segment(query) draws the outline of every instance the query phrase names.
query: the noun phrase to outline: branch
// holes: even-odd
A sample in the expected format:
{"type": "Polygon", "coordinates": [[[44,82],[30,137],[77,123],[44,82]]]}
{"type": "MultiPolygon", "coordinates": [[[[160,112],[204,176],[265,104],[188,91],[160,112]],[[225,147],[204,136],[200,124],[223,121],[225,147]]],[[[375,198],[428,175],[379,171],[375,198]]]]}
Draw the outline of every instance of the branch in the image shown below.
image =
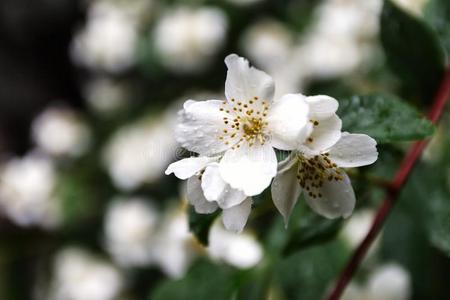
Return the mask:
{"type": "MultiPolygon", "coordinates": [[[[392,207],[397,200],[397,197],[429,140],[422,140],[414,143],[404,157],[402,163],[396,173],[387,190],[388,192],[377,213],[370,229],[366,236],[355,251],[339,277],[332,291],[327,299],[330,300],[338,300],[366,254],[370,246],[378,234],[392,207]]],[[[428,117],[435,125],[441,116],[446,103],[450,95],[450,68],[446,72],[434,99],[433,104],[428,117]]]]}

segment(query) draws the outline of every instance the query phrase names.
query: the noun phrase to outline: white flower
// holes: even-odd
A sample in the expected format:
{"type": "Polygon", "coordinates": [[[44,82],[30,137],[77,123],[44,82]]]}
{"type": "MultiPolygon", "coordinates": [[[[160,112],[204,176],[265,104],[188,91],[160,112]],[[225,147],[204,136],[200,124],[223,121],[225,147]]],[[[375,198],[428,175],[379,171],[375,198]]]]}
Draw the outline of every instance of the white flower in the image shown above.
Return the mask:
{"type": "Polygon", "coordinates": [[[365,285],[360,285],[352,282],[345,291],[342,296],[342,300],[405,300],[410,299],[411,287],[410,277],[407,271],[402,266],[391,263],[377,267],[369,276],[368,281],[365,285]]]}
{"type": "Polygon", "coordinates": [[[160,225],[160,227],[153,239],[152,250],[152,261],[159,266],[165,274],[173,278],[181,278],[187,270],[190,264],[197,254],[195,247],[193,235],[189,230],[188,223],[188,217],[185,210],[176,209],[168,211],[160,225]]]}
{"type": "Polygon", "coordinates": [[[13,221],[22,226],[39,225],[45,228],[53,228],[59,224],[61,216],[60,208],[53,194],[55,186],[56,176],[53,164],[48,158],[35,152],[27,155],[22,158],[14,158],[10,160],[1,168],[0,175],[0,204],[1,208],[13,221]]]}
{"type": "Polygon", "coordinates": [[[32,136],[37,145],[46,152],[52,155],[59,156],[66,155],[75,157],[84,153],[88,148],[90,141],[90,132],[87,126],[82,121],[80,117],[72,110],[65,108],[59,108],[53,107],[46,110],[35,119],[32,125],[32,136]]]}
{"type": "Polygon", "coordinates": [[[84,87],[83,92],[85,98],[89,107],[97,113],[106,115],[114,113],[125,106],[127,98],[127,90],[125,86],[120,83],[105,77],[99,77],[101,78],[96,78],[91,81],[84,87]]]}
{"type": "Polygon", "coordinates": [[[227,21],[226,17],[222,11],[218,9],[210,7],[204,7],[196,9],[181,6],[164,14],[160,21],[156,26],[154,33],[154,42],[163,64],[173,72],[182,73],[197,71],[205,68],[222,45],[225,39],[227,28],[227,21]]]}
{"type": "Polygon", "coordinates": [[[350,181],[343,168],[357,167],[371,164],[376,161],[378,154],[376,148],[376,141],[364,134],[357,134],[341,133],[341,121],[335,114],[338,104],[335,99],[325,96],[318,96],[306,97],[302,95],[291,95],[297,97],[298,101],[306,101],[310,107],[309,120],[310,118],[309,134],[304,143],[298,146],[296,151],[293,151],[287,159],[280,163],[279,171],[272,184],[272,197],[275,205],[283,216],[286,224],[300,194],[303,190],[305,199],[311,208],[319,214],[328,218],[347,217],[352,213],[355,203],[355,196],[350,181]]]}
{"type": "Polygon", "coordinates": [[[148,200],[135,197],[127,199],[115,199],[107,211],[104,225],[105,227],[106,245],[108,250],[119,264],[123,266],[147,266],[151,261],[152,238],[155,233],[158,219],[158,212],[148,204],[148,200]]]}
{"type": "Polygon", "coordinates": [[[238,268],[245,269],[256,266],[261,260],[263,256],[263,248],[253,235],[245,232],[241,234],[234,233],[224,229],[220,223],[216,221],[211,227],[209,233],[209,237],[208,252],[211,257],[217,260],[223,261],[238,268]]]}
{"type": "Polygon", "coordinates": [[[298,46],[294,54],[295,58],[294,61],[299,61],[303,69],[299,70],[305,78],[331,78],[354,72],[360,67],[367,66],[368,57],[374,54],[374,42],[379,29],[379,15],[381,11],[382,4],[382,0],[368,0],[364,1],[356,0],[326,0],[318,7],[315,19],[310,30],[302,41],[298,46]]]}
{"type": "MultiPolygon", "coordinates": [[[[353,250],[362,242],[366,235],[369,231],[374,219],[375,215],[375,211],[371,209],[363,209],[355,212],[348,220],[343,227],[341,231],[341,236],[348,246],[353,250]]],[[[368,260],[372,258],[376,253],[380,245],[382,233],[380,233],[374,241],[370,247],[365,259],[368,260]]]]}
{"type": "Polygon", "coordinates": [[[103,156],[104,165],[107,169],[116,186],[121,189],[126,191],[134,189],[144,183],[153,182],[161,176],[162,172],[169,162],[172,161],[176,150],[176,142],[173,136],[173,116],[170,110],[166,115],[153,119],[140,121],[126,126],[118,130],[113,136],[104,149],[103,156]]]}
{"type": "Polygon", "coordinates": [[[222,179],[219,170],[218,157],[211,157],[202,156],[198,157],[192,157],[181,160],[171,164],[166,171],[167,175],[173,173],[180,179],[188,179],[187,184],[187,192],[186,197],[189,203],[194,206],[197,213],[205,214],[214,212],[219,206],[223,211],[223,223],[228,230],[232,230],[237,232],[241,232],[246,223],[251,210],[252,198],[248,197],[241,191],[233,188],[222,179]]]}
{"type": "MultiPolygon", "coordinates": [[[[293,34],[280,22],[273,20],[264,20],[256,23],[246,30],[242,42],[244,50],[252,60],[258,65],[268,70],[272,73],[288,64],[291,50],[294,43],[293,34]]],[[[279,82],[277,81],[277,91],[279,82]]]]}
{"type": "Polygon", "coordinates": [[[276,173],[277,161],[273,147],[284,150],[291,150],[296,148],[298,140],[306,134],[305,129],[307,123],[308,105],[289,94],[273,102],[274,84],[272,78],[262,71],[250,67],[248,61],[232,53],[225,60],[228,70],[225,86],[225,95],[227,100],[187,101],[181,114],[181,120],[176,130],[176,136],[179,143],[188,150],[198,153],[202,156],[209,156],[218,155],[222,156],[218,165],[220,175],[232,188],[241,190],[248,196],[258,195],[269,185],[276,173]]]}
{"type": "Polygon", "coordinates": [[[136,20],[127,11],[110,1],[95,1],[90,7],[86,27],[76,34],[71,46],[71,54],[74,61],[79,64],[95,69],[101,69],[115,73],[123,71],[133,65],[135,61],[135,49],[138,37],[136,20]]]}
{"type": "Polygon", "coordinates": [[[113,265],[96,257],[82,249],[72,248],[67,248],[58,253],[55,260],[53,278],[49,299],[54,300],[111,300],[115,298],[123,287],[123,277],[113,265]]]}

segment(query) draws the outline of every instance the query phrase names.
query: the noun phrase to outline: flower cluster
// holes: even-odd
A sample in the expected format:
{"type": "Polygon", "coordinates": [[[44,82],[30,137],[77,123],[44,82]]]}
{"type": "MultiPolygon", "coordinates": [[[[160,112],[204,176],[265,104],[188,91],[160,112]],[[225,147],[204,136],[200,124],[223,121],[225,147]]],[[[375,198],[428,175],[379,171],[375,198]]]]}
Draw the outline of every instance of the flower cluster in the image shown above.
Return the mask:
{"type": "Polygon", "coordinates": [[[267,74],[249,65],[248,61],[232,53],[224,59],[228,69],[225,85],[225,100],[193,101],[189,100],[185,102],[175,134],[178,142],[186,149],[199,154],[171,164],[166,170],[166,174],[174,173],[180,179],[187,179],[187,198],[198,213],[213,213],[218,207],[223,210],[223,223],[227,229],[240,232],[245,225],[251,210],[253,196],[260,194],[272,183],[272,197],[275,205],[285,219],[286,223],[298,198],[302,191],[307,202],[314,211],[328,218],[349,217],[355,205],[355,197],[350,181],[343,169],[371,164],[377,160],[376,141],[366,135],[341,132],[342,122],[336,114],[339,102],[328,96],[306,96],[299,94],[287,94],[277,99],[273,99],[275,87],[272,78],[267,74]],[[275,149],[289,151],[289,155],[284,161],[278,162],[275,149]]]}

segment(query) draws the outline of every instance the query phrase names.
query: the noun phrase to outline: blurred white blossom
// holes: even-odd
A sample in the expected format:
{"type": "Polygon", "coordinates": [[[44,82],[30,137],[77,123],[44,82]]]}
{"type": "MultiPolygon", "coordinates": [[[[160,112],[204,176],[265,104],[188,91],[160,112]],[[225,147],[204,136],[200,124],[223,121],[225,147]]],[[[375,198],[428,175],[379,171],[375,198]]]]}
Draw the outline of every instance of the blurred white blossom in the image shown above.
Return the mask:
{"type": "Polygon", "coordinates": [[[100,77],[88,82],[83,91],[87,103],[92,110],[101,114],[108,115],[116,112],[126,104],[127,98],[127,91],[125,87],[121,84],[116,82],[111,79],[104,77],[100,77]]]}
{"type": "Polygon", "coordinates": [[[421,16],[423,13],[424,8],[426,4],[427,4],[429,0],[393,0],[393,2],[411,14],[417,16],[421,16]]]}
{"type": "Polygon", "coordinates": [[[254,236],[244,231],[243,233],[237,233],[226,230],[220,221],[216,221],[210,229],[209,236],[208,252],[211,257],[220,261],[223,261],[238,268],[247,269],[245,268],[250,268],[258,264],[261,260],[263,256],[263,249],[261,245],[254,236]]]}
{"type": "Polygon", "coordinates": [[[207,66],[223,44],[226,36],[227,28],[227,18],[221,10],[211,7],[192,8],[181,6],[165,12],[157,24],[153,33],[154,43],[164,65],[172,71],[178,73],[186,73],[200,70],[207,66]]]}
{"type": "Polygon", "coordinates": [[[124,190],[132,190],[144,183],[148,183],[153,182],[161,177],[165,168],[169,162],[173,160],[177,149],[177,144],[173,135],[173,125],[175,114],[170,111],[167,114],[153,119],[140,121],[126,126],[118,130],[113,136],[106,146],[103,155],[104,164],[116,186],[124,190]]]}
{"type": "Polygon", "coordinates": [[[188,224],[188,217],[185,209],[176,208],[167,211],[163,220],[160,225],[159,229],[153,240],[152,253],[154,263],[160,267],[167,276],[175,278],[180,278],[184,275],[193,259],[197,255],[199,250],[189,229],[188,224]]]}
{"type": "Polygon", "coordinates": [[[33,152],[22,158],[12,158],[0,167],[0,206],[2,211],[17,224],[23,226],[37,225],[46,228],[52,228],[58,225],[60,221],[61,215],[59,204],[53,194],[56,177],[55,170],[52,161],[37,152],[33,152]]]}
{"type": "Polygon", "coordinates": [[[154,235],[158,219],[158,212],[149,204],[149,200],[143,198],[133,197],[131,198],[123,198],[115,199],[107,210],[106,214],[104,228],[105,226],[106,245],[108,250],[116,261],[123,266],[145,266],[149,264],[151,260],[152,237],[154,235]]]}
{"type": "Polygon", "coordinates": [[[96,69],[105,70],[109,72],[120,72],[128,68],[134,64],[135,60],[135,51],[138,35],[138,23],[136,19],[136,15],[113,1],[93,1],[89,7],[86,25],[75,36],[71,46],[71,54],[74,61],[79,64],[92,69],[96,69]]]}
{"type": "MultiPolygon", "coordinates": [[[[243,49],[255,64],[266,70],[273,75],[272,71],[275,71],[288,62],[294,43],[294,38],[292,33],[280,22],[273,20],[263,20],[252,25],[244,34],[242,41],[243,49]]],[[[278,84],[278,80],[275,77],[275,80],[278,84]]]]}
{"type": "MultiPolygon", "coordinates": [[[[352,249],[354,249],[360,244],[367,234],[373,222],[375,215],[375,211],[371,209],[365,209],[363,210],[359,210],[354,213],[351,218],[348,219],[341,231],[341,235],[343,239],[348,245],[352,249]]],[[[380,233],[374,241],[369,249],[368,253],[366,257],[369,258],[374,255],[377,251],[379,247],[381,239],[382,233],[380,233]]]]}
{"type": "Polygon", "coordinates": [[[295,51],[297,45],[293,33],[284,25],[280,22],[274,20],[266,19],[256,23],[249,28],[244,34],[241,42],[243,49],[250,58],[255,61],[255,64],[265,69],[274,79],[277,84],[275,91],[274,100],[288,93],[297,92],[303,90],[304,80],[304,69],[302,60],[296,62],[297,57],[295,51]]]}
{"type": "Polygon", "coordinates": [[[111,264],[99,258],[84,250],[75,248],[66,248],[57,254],[54,262],[53,277],[49,299],[54,300],[112,300],[118,295],[124,284],[122,276],[118,270],[111,264]]]}
{"type": "Polygon", "coordinates": [[[32,128],[32,137],[36,144],[43,150],[51,155],[60,156],[66,156],[64,155],[75,157],[84,153],[87,149],[89,145],[91,136],[90,131],[86,124],[82,121],[81,117],[74,111],[67,108],[50,107],[43,112],[33,121],[32,128]]]}
{"type": "Polygon", "coordinates": [[[302,66],[309,77],[316,78],[328,78],[347,74],[354,71],[366,61],[366,59],[371,52],[372,46],[379,29],[379,15],[381,11],[382,0],[369,0],[365,1],[355,0],[328,0],[319,6],[316,16],[315,21],[311,26],[310,30],[300,45],[298,46],[296,55],[300,56],[302,61],[302,66]]]}
{"type": "Polygon", "coordinates": [[[242,42],[245,52],[260,65],[264,67],[274,78],[277,83],[275,98],[294,91],[302,91],[309,81],[316,79],[327,79],[349,74],[370,67],[369,61],[377,52],[375,45],[379,27],[379,15],[381,11],[382,0],[324,0],[317,8],[313,21],[302,37],[290,37],[291,33],[280,24],[274,21],[264,21],[257,23],[251,27],[244,36],[242,42]]]}
{"type": "Polygon", "coordinates": [[[342,297],[342,300],[405,300],[410,299],[411,291],[411,282],[409,273],[400,265],[391,263],[392,264],[385,264],[378,267],[370,274],[366,284],[362,285],[352,282],[345,291],[342,297]]]}

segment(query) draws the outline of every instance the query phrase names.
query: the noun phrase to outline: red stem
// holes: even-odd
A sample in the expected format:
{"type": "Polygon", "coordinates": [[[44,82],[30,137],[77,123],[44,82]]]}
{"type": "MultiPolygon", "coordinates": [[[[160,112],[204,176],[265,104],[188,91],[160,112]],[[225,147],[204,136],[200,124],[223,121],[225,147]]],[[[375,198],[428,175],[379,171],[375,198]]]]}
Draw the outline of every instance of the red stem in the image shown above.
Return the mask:
{"type": "MultiPolygon", "coordinates": [[[[370,246],[378,234],[381,228],[397,199],[398,194],[406,181],[426,145],[429,140],[422,140],[414,143],[406,154],[401,164],[389,186],[387,195],[381,205],[373,221],[371,228],[364,239],[355,251],[344,269],[340,275],[332,291],[327,299],[330,300],[338,300],[366,254],[370,246]]],[[[450,95],[450,69],[448,69],[435,96],[433,105],[428,116],[429,120],[436,124],[441,116],[446,103],[450,95]]]]}

